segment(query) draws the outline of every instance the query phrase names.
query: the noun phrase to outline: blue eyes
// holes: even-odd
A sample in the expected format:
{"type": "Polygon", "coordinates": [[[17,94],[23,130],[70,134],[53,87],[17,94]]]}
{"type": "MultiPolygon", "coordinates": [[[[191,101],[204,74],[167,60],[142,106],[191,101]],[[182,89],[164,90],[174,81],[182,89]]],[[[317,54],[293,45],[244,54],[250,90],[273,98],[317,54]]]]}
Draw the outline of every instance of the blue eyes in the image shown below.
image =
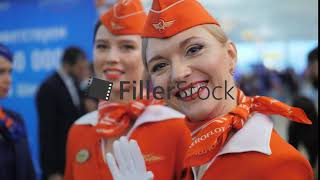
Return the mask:
{"type": "MultiPolygon", "coordinates": [[[[186,50],[185,56],[189,57],[196,56],[204,47],[203,45],[197,44],[198,45],[193,45],[186,50]]],[[[153,72],[154,73],[159,71],[166,67],[169,64],[167,63],[160,63],[156,64],[152,67],[151,72],[153,72]]]]}
{"type": "Polygon", "coordinates": [[[202,45],[193,45],[193,46],[188,49],[187,48],[186,56],[191,56],[195,55],[200,51],[202,50],[204,46],[202,45]]]}
{"type": "Polygon", "coordinates": [[[160,70],[168,65],[167,63],[160,63],[156,64],[154,67],[153,65],[152,72],[155,72],[160,71],[160,70]]]}

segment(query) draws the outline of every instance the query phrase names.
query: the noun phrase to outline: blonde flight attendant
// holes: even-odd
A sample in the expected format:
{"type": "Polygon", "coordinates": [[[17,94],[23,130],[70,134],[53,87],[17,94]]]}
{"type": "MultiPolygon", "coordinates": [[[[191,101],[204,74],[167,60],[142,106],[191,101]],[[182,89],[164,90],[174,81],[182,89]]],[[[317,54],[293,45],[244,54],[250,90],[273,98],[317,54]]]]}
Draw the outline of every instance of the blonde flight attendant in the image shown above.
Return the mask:
{"type": "Polygon", "coordinates": [[[190,127],[193,132],[193,140],[188,150],[185,160],[185,167],[192,167],[196,179],[209,180],[264,180],[313,180],[313,175],[311,167],[307,160],[295,149],[279,136],[273,128],[273,124],[268,115],[280,115],[297,122],[311,124],[301,109],[291,107],[272,98],[259,96],[251,97],[246,96],[235,84],[233,76],[236,67],[237,55],[236,47],[223,32],[218,22],[195,0],[154,0],[144,30],[143,50],[144,62],[154,85],[165,88],[176,87],[171,93],[171,98],[166,102],[173,107],[187,115],[190,127]]]}
{"type": "MultiPolygon", "coordinates": [[[[67,147],[67,159],[65,175],[65,180],[109,180],[113,179],[106,162],[106,153],[113,151],[113,142],[121,136],[127,136],[131,139],[135,139],[140,147],[145,161],[147,170],[152,171],[154,179],[164,180],[177,179],[185,175],[183,172],[183,160],[188,146],[191,142],[191,138],[190,131],[186,125],[184,115],[168,107],[161,105],[164,103],[155,100],[147,99],[133,100],[132,93],[124,93],[121,99],[121,91],[131,92],[135,89],[137,93],[144,90],[138,82],[143,78],[144,67],[142,61],[141,53],[142,45],[142,40],[141,36],[146,17],[140,0],[123,0],[114,5],[112,9],[102,16],[96,28],[94,47],[94,62],[96,75],[101,79],[113,82],[112,94],[109,101],[100,102],[97,111],[88,114],[76,121],[69,132],[67,147]],[[121,87],[121,81],[131,82],[121,87]],[[133,86],[135,80],[137,84],[133,86]]],[[[114,154],[125,157],[125,155],[118,151],[114,154]]],[[[128,141],[124,139],[120,141],[128,141]]]]}

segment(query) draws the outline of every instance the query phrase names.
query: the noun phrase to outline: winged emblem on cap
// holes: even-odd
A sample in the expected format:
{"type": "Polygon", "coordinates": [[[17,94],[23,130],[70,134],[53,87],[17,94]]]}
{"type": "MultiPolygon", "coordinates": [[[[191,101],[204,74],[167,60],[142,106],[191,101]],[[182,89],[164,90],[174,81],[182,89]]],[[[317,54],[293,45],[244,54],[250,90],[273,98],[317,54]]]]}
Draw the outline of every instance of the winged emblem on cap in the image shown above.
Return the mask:
{"type": "Polygon", "coordinates": [[[160,19],[159,23],[153,24],[153,27],[160,32],[162,32],[166,29],[173,25],[175,21],[176,20],[169,21],[165,21],[161,19],[160,19]]]}
{"type": "Polygon", "coordinates": [[[112,21],[111,20],[111,25],[112,29],[116,30],[120,30],[125,28],[124,27],[112,21]]]}

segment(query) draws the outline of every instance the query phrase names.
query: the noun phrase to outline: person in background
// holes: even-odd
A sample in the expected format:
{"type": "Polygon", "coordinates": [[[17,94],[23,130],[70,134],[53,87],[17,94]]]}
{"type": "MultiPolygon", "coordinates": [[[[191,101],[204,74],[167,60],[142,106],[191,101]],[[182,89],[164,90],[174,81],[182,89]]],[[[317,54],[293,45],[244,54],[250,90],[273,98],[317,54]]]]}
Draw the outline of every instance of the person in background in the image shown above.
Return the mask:
{"type": "Polygon", "coordinates": [[[82,89],[82,92],[84,92],[84,104],[86,113],[89,113],[97,110],[98,108],[98,100],[85,95],[89,87],[88,85],[90,78],[94,77],[95,76],[94,71],[94,65],[91,63],[90,65],[88,79],[85,81],[83,81],[81,89],[82,89]]]}
{"type": "Polygon", "coordinates": [[[40,155],[41,165],[43,173],[42,176],[43,179],[53,179],[57,180],[63,178],[65,159],[65,154],[67,134],[69,129],[75,120],[85,114],[85,110],[82,95],[83,94],[80,89],[80,82],[87,78],[89,70],[88,71],[89,65],[85,54],[79,47],[68,47],[63,54],[61,69],[56,72],[45,80],[41,85],[36,95],[36,104],[38,112],[39,121],[40,155]]]}
{"type": "Polygon", "coordinates": [[[300,145],[304,145],[307,151],[310,163],[314,169],[315,167],[316,169],[316,165],[318,153],[318,115],[314,103],[309,99],[310,98],[298,96],[300,97],[296,97],[293,101],[293,106],[298,107],[304,110],[306,113],[309,119],[312,120],[313,124],[312,126],[298,124],[298,123],[291,122],[289,128],[289,143],[298,149],[300,145]]]}
{"type": "MultiPolygon", "coordinates": [[[[35,175],[32,160],[30,154],[26,132],[23,119],[19,114],[13,111],[6,109],[0,104],[0,180],[35,180],[35,175]]],[[[1,44],[0,45],[0,99],[5,98],[8,94],[8,92],[12,82],[12,66],[13,60],[12,55],[8,48],[1,44]]]]}
{"type": "Polygon", "coordinates": [[[300,87],[300,94],[307,97],[313,101],[316,107],[318,113],[318,47],[317,47],[311,51],[308,55],[308,64],[307,68],[305,72],[305,81],[300,87]]]}

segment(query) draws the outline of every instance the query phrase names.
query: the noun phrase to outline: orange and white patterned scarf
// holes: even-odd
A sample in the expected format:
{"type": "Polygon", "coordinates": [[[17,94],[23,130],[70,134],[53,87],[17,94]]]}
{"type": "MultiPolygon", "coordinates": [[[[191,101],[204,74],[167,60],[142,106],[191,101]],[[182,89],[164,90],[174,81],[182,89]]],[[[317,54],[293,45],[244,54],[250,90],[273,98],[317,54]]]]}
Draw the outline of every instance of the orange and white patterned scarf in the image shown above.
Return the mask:
{"type": "Polygon", "coordinates": [[[141,99],[143,100],[139,100],[133,101],[127,104],[112,103],[105,101],[99,102],[98,109],[99,115],[98,119],[98,123],[96,126],[96,131],[100,137],[108,138],[120,136],[127,132],[131,126],[139,116],[143,113],[147,106],[152,105],[159,105],[165,103],[162,101],[141,99]]]}
{"type": "Polygon", "coordinates": [[[204,125],[201,128],[193,137],[192,143],[189,148],[185,160],[185,167],[193,167],[202,165],[208,162],[217,155],[217,154],[225,144],[231,130],[237,130],[241,129],[250,117],[253,112],[257,112],[262,113],[268,115],[280,115],[287,118],[299,123],[312,124],[302,109],[293,107],[269,97],[257,96],[251,97],[245,96],[243,92],[239,88],[238,91],[237,101],[238,105],[232,111],[227,114],[220,117],[215,118],[209,121],[204,125]]]}

